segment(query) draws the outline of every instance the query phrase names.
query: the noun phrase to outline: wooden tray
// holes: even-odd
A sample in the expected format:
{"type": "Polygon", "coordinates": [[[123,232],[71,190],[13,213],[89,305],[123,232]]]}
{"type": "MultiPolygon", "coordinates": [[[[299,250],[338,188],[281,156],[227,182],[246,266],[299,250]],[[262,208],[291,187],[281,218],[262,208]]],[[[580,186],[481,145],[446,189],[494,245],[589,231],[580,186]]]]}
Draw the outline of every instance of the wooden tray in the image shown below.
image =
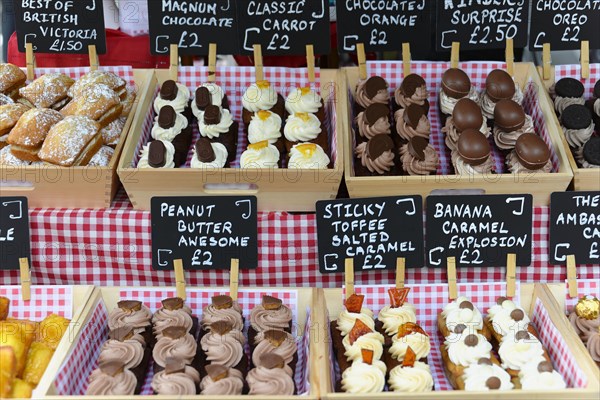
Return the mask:
{"type": "MultiPolygon", "coordinates": [[[[317,357],[317,348],[316,344],[319,338],[313,339],[316,331],[314,327],[317,320],[311,315],[310,325],[306,325],[308,315],[307,310],[314,309],[314,303],[316,299],[316,290],[309,288],[241,288],[240,293],[245,292],[257,296],[261,293],[294,292],[297,300],[297,332],[309,333],[309,353],[307,362],[310,362],[309,393],[302,396],[281,396],[271,397],[286,400],[301,399],[315,400],[319,398],[319,369],[316,363],[317,357]]],[[[166,288],[162,289],[138,287],[97,287],[84,310],[80,328],[73,337],[68,357],[61,357],[66,362],[71,357],[76,346],[82,346],[87,343],[91,343],[87,351],[93,352],[104,342],[105,337],[92,337],[90,333],[95,329],[87,330],[83,329],[88,325],[102,329],[106,325],[105,321],[97,325],[97,308],[105,306],[108,312],[115,308],[123,290],[138,293],[158,290],[162,298],[175,296],[175,288],[166,288]]],[[[118,399],[143,399],[170,398],[167,396],[146,395],[113,397],[107,396],[60,396],[58,391],[56,378],[64,365],[61,363],[54,366],[54,374],[41,381],[39,387],[44,398],[51,399],[76,398],[117,400],[118,399]]],[[[203,292],[211,292],[228,293],[230,288],[215,288],[187,287],[188,302],[197,317],[200,313],[196,310],[195,304],[199,303],[203,292]]],[[[196,396],[179,396],[180,399],[210,399],[214,400],[225,399],[239,400],[248,399],[259,399],[265,397],[248,395],[234,396],[196,396]]],[[[70,380],[85,379],[90,375],[83,377],[71,377],[70,380]]],[[[131,295],[132,299],[144,299],[131,295]]]]}
{"type": "MultiPolygon", "coordinates": [[[[342,139],[333,141],[337,156],[333,169],[321,170],[301,170],[295,171],[284,169],[254,169],[222,168],[211,171],[196,170],[187,168],[165,169],[140,169],[131,167],[143,133],[145,120],[152,106],[158,85],[170,78],[167,70],[156,70],[156,76],[152,78],[148,95],[141,100],[141,112],[137,114],[119,164],[118,173],[135,209],[149,210],[152,196],[208,196],[231,195],[255,195],[258,199],[258,207],[260,211],[315,211],[315,201],[336,198],[343,174],[343,148],[342,139]],[[239,185],[235,189],[232,184],[239,185]]],[[[321,86],[320,92],[325,101],[337,93],[338,70],[320,70],[321,86]]],[[[336,132],[342,132],[343,121],[346,117],[343,107],[337,107],[336,116],[336,132]]],[[[238,88],[241,92],[246,88],[238,88]]]]}
{"type": "MultiPolygon", "coordinates": [[[[579,191],[596,191],[600,190],[600,168],[579,168],[575,160],[567,142],[557,115],[553,106],[553,102],[547,90],[555,83],[555,66],[551,67],[550,79],[546,80],[543,80],[543,71],[541,67],[538,67],[539,77],[545,89],[544,94],[551,107],[548,116],[549,123],[554,124],[559,135],[569,163],[574,175],[574,190],[579,191]]],[[[595,129],[600,131],[600,128],[595,129]]]]}
{"type": "MultiPolygon", "coordinates": [[[[374,394],[358,394],[334,393],[330,366],[321,366],[322,373],[320,382],[321,386],[320,392],[323,399],[395,399],[399,398],[411,400],[434,399],[503,399],[526,400],[533,399],[562,400],[567,398],[578,399],[597,399],[600,386],[597,368],[589,356],[582,354],[584,350],[578,340],[577,335],[573,336],[573,332],[566,329],[563,322],[564,317],[557,315],[553,302],[549,297],[547,289],[538,284],[520,284],[520,304],[531,316],[538,300],[542,302],[542,306],[547,310],[550,320],[559,330],[562,334],[565,342],[588,381],[587,388],[567,389],[559,391],[524,391],[520,390],[485,392],[470,392],[454,390],[442,391],[436,391],[425,393],[395,393],[391,392],[374,394]]],[[[342,311],[342,289],[322,289],[317,292],[317,303],[326,311],[321,315],[317,315],[321,320],[319,335],[324,335],[328,340],[319,343],[318,353],[319,360],[331,361],[328,319],[325,313],[334,318],[342,311]]],[[[357,285],[356,292],[361,294],[361,289],[357,285]]]]}
{"type": "MultiPolygon", "coordinates": [[[[353,165],[353,156],[352,111],[348,109],[344,127],[344,147],[346,152],[345,167],[345,177],[350,197],[356,198],[365,197],[420,194],[424,199],[434,190],[463,189],[482,190],[487,194],[529,193],[533,195],[534,205],[549,205],[551,192],[566,190],[573,176],[562,139],[555,124],[547,124],[550,140],[558,159],[559,167],[557,172],[531,175],[514,175],[509,173],[494,175],[461,175],[400,176],[382,177],[356,177],[353,165]]],[[[532,63],[515,63],[515,78],[522,88],[531,79],[537,90],[541,110],[548,120],[553,111],[540,79],[532,63]]],[[[354,91],[359,77],[358,67],[344,68],[346,87],[340,90],[339,103],[351,107],[348,91],[354,91]]],[[[443,72],[450,63],[427,63],[428,68],[439,68],[438,80],[443,72]]],[[[430,113],[438,113],[437,102],[431,103],[430,99],[431,106],[430,113]]],[[[389,90],[395,90],[394,86],[389,90]]]]}
{"type": "Polygon", "coordinates": [[[0,166],[0,196],[24,196],[28,198],[28,206],[34,208],[109,208],[119,186],[119,179],[117,173],[117,165],[132,123],[139,110],[141,103],[140,99],[145,99],[152,72],[134,70],[134,80],[138,89],[135,103],[127,121],[111,162],[107,167],[77,167],[67,168],[49,165],[17,167],[7,166],[0,166]]]}
{"type": "Polygon", "coordinates": [[[15,299],[19,304],[16,308],[11,301],[11,311],[8,316],[17,317],[14,310],[19,309],[32,314],[31,319],[38,322],[51,313],[55,312],[60,312],[60,308],[68,307],[69,302],[71,305],[71,322],[67,331],[62,338],[38,386],[33,392],[33,398],[41,398],[45,392],[43,382],[53,379],[59,366],[60,366],[68,353],[68,351],[72,344],[73,335],[80,331],[84,315],[84,311],[94,291],[94,287],[89,285],[57,286],[34,286],[31,287],[32,298],[30,302],[25,302],[20,299],[20,286],[0,286],[0,296],[6,296],[9,291],[15,294],[19,294],[19,298],[15,299]],[[53,307],[45,299],[53,300],[58,299],[61,295],[63,288],[70,290],[71,296],[65,299],[65,304],[57,304],[53,307]],[[40,306],[36,304],[36,300],[40,301],[47,306],[48,314],[42,313],[41,318],[34,318],[35,312],[40,311],[40,306]]]}

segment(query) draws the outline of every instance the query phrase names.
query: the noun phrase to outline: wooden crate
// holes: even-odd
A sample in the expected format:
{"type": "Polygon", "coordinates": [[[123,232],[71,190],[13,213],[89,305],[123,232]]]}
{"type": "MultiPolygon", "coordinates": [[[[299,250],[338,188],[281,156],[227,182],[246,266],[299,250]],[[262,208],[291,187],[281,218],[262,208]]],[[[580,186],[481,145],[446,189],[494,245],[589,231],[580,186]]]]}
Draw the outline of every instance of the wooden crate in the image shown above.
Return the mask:
{"type": "MultiPolygon", "coordinates": [[[[113,287],[97,287],[83,312],[81,328],[74,334],[69,353],[69,357],[73,357],[73,351],[75,347],[90,343],[88,351],[93,353],[107,338],[107,321],[98,317],[98,309],[102,307],[109,312],[116,307],[123,290],[138,293],[149,291],[158,291],[162,298],[176,296],[175,288],[113,287]],[[95,328],[106,331],[106,335],[92,336],[95,328]],[[88,326],[88,330],[83,329],[88,326]]],[[[310,400],[315,400],[319,398],[319,370],[316,364],[317,356],[317,348],[316,344],[319,338],[313,338],[317,319],[313,314],[308,321],[308,310],[315,310],[316,290],[309,288],[240,288],[240,293],[244,292],[258,296],[262,293],[269,293],[294,292],[297,300],[297,332],[308,333],[309,352],[307,362],[310,362],[309,382],[310,386],[308,394],[300,396],[273,396],[272,398],[291,400],[300,398],[310,400]]],[[[52,399],[75,398],[109,400],[168,398],[167,396],[144,395],[132,396],[109,396],[59,395],[56,377],[62,373],[63,364],[56,365],[53,376],[46,377],[39,385],[43,398],[52,399]]],[[[192,309],[193,313],[200,318],[202,312],[195,308],[196,303],[200,305],[203,291],[205,300],[208,304],[211,295],[215,293],[229,293],[229,288],[209,287],[211,288],[187,287],[187,294],[188,298],[186,302],[192,309]]],[[[217,400],[229,399],[233,400],[254,399],[265,398],[260,396],[240,395],[242,396],[201,396],[202,399],[217,400]]],[[[72,377],[69,380],[82,379],[87,380],[89,373],[84,371],[82,376],[72,377]]],[[[180,396],[179,399],[199,399],[198,395],[192,396],[180,396]]],[[[94,369],[97,354],[89,359],[94,369]]],[[[131,296],[131,299],[138,299],[144,302],[143,298],[131,296]]],[[[63,356],[63,362],[70,359],[63,356]]],[[[251,309],[245,309],[248,313],[251,309]]]]}
{"type": "MultiPolygon", "coordinates": [[[[487,194],[529,193],[533,195],[534,205],[549,205],[551,192],[566,190],[572,179],[573,175],[561,137],[555,124],[547,124],[550,141],[558,159],[559,167],[557,172],[531,175],[524,174],[514,175],[509,173],[493,175],[449,175],[370,177],[356,177],[353,165],[354,160],[353,153],[352,112],[348,111],[349,118],[345,118],[344,135],[344,147],[346,152],[345,167],[345,178],[350,196],[354,198],[366,197],[420,194],[425,199],[433,190],[462,190],[466,189],[482,190],[487,194]]],[[[515,79],[523,89],[530,79],[538,92],[539,104],[542,112],[548,120],[552,112],[552,108],[533,63],[515,63],[515,79]]],[[[351,107],[348,90],[354,91],[359,78],[357,67],[344,68],[346,87],[340,89],[339,104],[351,107]]],[[[439,68],[438,80],[449,63],[427,63],[428,67],[439,68]]],[[[430,113],[438,113],[437,103],[430,100],[431,106],[430,113]]],[[[395,90],[394,86],[389,90],[395,90]]]]}
{"type": "MultiPolygon", "coordinates": [[[[526,400],[533,399],[560,400],[568,398],[577,399],[597,399],[600,386],[597,367],[591,360],[589,356],[584,356],[581,344],[577,336],[565,328],[563,317],[557,314],[548,293],[547,289],[538,284],[520,284],[520,299],[519,303],[531,316],[537,302],[541,301],[543,307],[548,313],[551,322],[558,328],[581,370],[588,382],[587,387],[557,391],[524,391],[520,390],[484,392],[470,392],[454,390],[436,391],[425,393],[397,393],[389,392],[374,394],[358,394],[334,393],[334,385],[330,366],[321,364],[321,370],[325,373],[321,374],[320,387],[321,398],[328,399],[395,399],[400,398],[410,400],[438,399],[503,399],[526,400]]],[[[329,328],[327,314],[333,319],[341,312],[343,307],[342,298],[343,294],[342,289],[322,289],[317,292],[317,303],[325,312],[317,316],[321,318],[319,335],[328,339],[319,343],[318,358],[325,363],[331,363],[331,358],[329,328]]],[[[361,294],[361,288],[357,285],[356,292],[361,294]]],[[[435,316],[442,310],[435,309],[435,316]]],[[[552,359],[555,364],[561,360],[552,359]]],[[[555,287],[551,290],[561,290],[555,287]]],[[[486,311],[480,308],[483,314],[486,311]]],[[[419,313],[416,318],[419,322],[419,313]]]]}
{"type": "MultiPolygon", "coordinates": [[[[152,78],[151,89],[142,101],[141,111],[135,119],[119,164],[118,173],[135,209],[149,210],[152,196],[208,196],[231,195],[256,195],[259,211],[314,211],[316,201],[336,198],[343,173],[343,147],[342,140],[336,138],[342,130],[345,110],[337,106],[335,132],[332,132],[333,140],[332,150],[335,149],[337,157],[333,168],[325,170],[258,169],[222,168],[209,171],[187,168],[165,169],[140,169],[132,167],[143,134],[144,124],[151,109],[159,84],[170,78],[167,70],[156,70],[156,76],[152,78]]],[[[338,70],[321,70],[321,95],[326,102],[330,98],[334,106],[337,93],[338,77],[338,70]]],[[[241,129],[244,124],[239,120],[241,129]]],[[[237,89],[243,91],[245,87],[237,89]]]]}
{"type": "MultiPolygon", "coordinates": [[[[550,79],[546,80],[543,79],[543,71],[541,67],[538,68],[540,79],[543,83],[545,89],[544,94],[546,100],[550,105],[550,112],[548,116],[549,123],[554,124],[558,132],[568,160],[574,175],[574,190],[579,191],[596,191],[600,190],[600,168],[579,168],[571,151],[565,137],[557,115],[553,106],[553,101],[550,97],[548,90],[555,82],[555,66],[551,67],[550,79]]],[[[572,76],[577,79],[579,77],[572,76]]],[[[600,128],[596,128],[597,132],[600,128]]]]}
{"type": "Polygon", "coordinates": [[[9,317],[24,319],[16,312],[25,312],[29,319],[39,322],[44,318],[51,313],[57,313],[64,309],[70,305],[71,321],[68,330],[63,336],[38,386],[33,392],[33,398],[41,398],[45,392],[43,382],[53,379],[59,366],[61,365],[69,350],[72,344],[73,335],[79,331],[83,322],[86,307],[94,292],[94,287],[89,285],[57,286],[32,286],[31,289],[32,296],[31,301],[25,302],[20,297],[20,286],[0,286],[0,296],[12,297],[11,308],[9,312],[9,317]],[[52,304],[45,301],[46,297],[51,300],[59,299],[66,289],[70,291],[70,297],[59,300],[64,300],[64,304],[52,304]],[[46,314],[44,309],[35,301],[41,301],[48,309],[46,314]],[[35,313],[43,310],[40,315],[36,317],[35,313]],[[17,297],[9,295],[10,292],[17,297]]]}
{"type": "Polygon", "coordinates": [[[109,208],[120,185],[117,170],[118,161],[133,121],[146,94],[152,73],[147,71],[134,71],[134,79],[138,90],[136,100],[131,113],[128,118],[119,142],[115,149],[114,156],[107,167],[75,167],[67,168],[50,165],[33,165],[22,167],[4,166],[0,164],[0,196],[27,196],[29,207],[42,208],[109,208]]]}

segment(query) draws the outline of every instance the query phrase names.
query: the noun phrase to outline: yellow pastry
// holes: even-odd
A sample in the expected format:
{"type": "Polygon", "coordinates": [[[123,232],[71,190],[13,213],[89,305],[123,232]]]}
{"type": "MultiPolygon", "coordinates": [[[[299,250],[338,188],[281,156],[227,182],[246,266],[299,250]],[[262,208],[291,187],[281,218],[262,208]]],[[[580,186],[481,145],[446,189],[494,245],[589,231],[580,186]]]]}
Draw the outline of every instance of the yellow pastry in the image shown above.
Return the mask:
{"type": "Polygon", "coordinates": [[[39,329],[41,334],[40,341],[47,345],[47,346],[53,350],[56,350],[60,341],[64,335],[67,331],[70,323],[70,320],[58,315],[54,314],[49,314],[40,324],[39,329]]]}
{"type": "Polygon", "coordinates": [[[0,398],[8,398],[12,392],[12,388],[13,384],[16,374],[16,361],[15,354],[13,348],[6,346],[0,346],[0,398]]]}
{"type": "Polygon", "coordinates": [[[38,385],[54,353],[54,350],[44,343],[40,342],[34,342],[31,346],[28,355],[22,379],[34,387],[38,385]]]}
{"type": "Polygon", "coordinates": [[[0,296],[0,320],[4,320],[7,318],[9,311],[10,304],[10,300],[8,298],[0,296]]]}
{"type": "Polygon", "coordinates": [[[14,380],[11,393],[10,398],[19,399],[31,398],[32,396],[33,387],[28,383],[18,378],[14,380]]]}

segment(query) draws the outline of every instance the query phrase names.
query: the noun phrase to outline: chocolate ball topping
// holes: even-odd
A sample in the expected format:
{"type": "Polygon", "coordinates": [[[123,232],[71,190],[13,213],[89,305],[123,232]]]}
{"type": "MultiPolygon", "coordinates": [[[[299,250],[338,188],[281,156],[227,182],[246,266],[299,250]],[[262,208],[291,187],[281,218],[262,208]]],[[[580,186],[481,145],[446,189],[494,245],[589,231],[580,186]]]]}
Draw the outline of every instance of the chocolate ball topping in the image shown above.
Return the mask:
{"type": "Polygon", "coordinates": [[[483,357],[479,359],[477,364],[480,365],[486,365],[490,366],[493,365],[492,361],[488,358],[483,357]]]}
{"type": "Polygon", "coordinates": [[[539,373],[548,372],[552,373],[554,369],[550,361],[543,361],[539,363],[537,368],[539,373]]]}
{"type": "Polygon", "coordinates": [[[508,298],[503,296],[499,297],[498,297],[496,304],[501,306],[504,301],[508,300],[508,298]]]}
{"type": "Polygon", "coordinates": [[[501,386],[501,382],[499,378],[495,376],[490,376],[486,381],[486,386],[491,390],[498,390],[501,386]]]}
{"type": "Polygon", "coordinates": [[[522,128],[526,120],[526,115],[521,105],[510,99],[505,99],[497,102],[494,111],[494,124],[505,132],[512,132],[522,128]]]}
{"type": "Polygon", "coordinates": [[[469,347],[476,347],[479,341],[478,337],[474,334],[469,334],[465,339],[464,341],[465,345],[469,347]]]}
{"type": "Polygon", "coordinates": [[[454,333],[458,334],[462,334],[467,328],[468,327],[464,324],[457,324],[454,329],[454,333]]]}
{"type": "Polygon", "coordinates": [[[533,170],[537,170],[542,168],[547,164],[550,159],[551,154],[549,148],[543,140],[542,138],[535,134],[531,133],[527,133],[520,136],[517,140],[515,146],[515,151],[518,159],[521,164],[528,169],[533,170]]]}
{"type": "Polygon", "coordinates": [[[425,150],[428,146],[428,142],[422,137],[412,137],[408,144],[408,150],[411,156],[420,161],[425,161],[425,150]]]}
{"type": "Polygon", "coordinates": [[[469,165],[475,166],[483,164],[489,158],[491,150],[489,142],[483,134],[477,130],[473,129],[467,129],[459,137],[457,146],[458,152],[462,159],[469,165]]]}
{"type": "Polygon", "coordinates": [[[404,96],[409,97],[413,96],[416,91],[418,87],[426,86],[426,82],[420,75],[416,74],[410,74],[405,77],[401,84],[400,89],[404,96]]]}
{"type": "Polygon", "coordinates": [[[512,99],[516,90],[515,83],[510,75],[505,70],[496,69],[489,73],[486,79],[486,92],[488,96],[492,101],[497,102],[503,99],[512,99]]]}
{"type": "Polygon", "coordinates": [[[442,89],[447,96],[454,98],[459,99],[468,95],[470,91],[471,87],[471,82],[467,74],[463,70],[456,68],[450,68],[443,73],[442,80],[442,89]]]}
{"type": "Polygon", "coordinates": [[[379,103],[375,103],[368,106],[365,111],[365,117],[367,122],[369,126],[373,126],[380,118],[389,118],[389,113],[390,111],[387,105],[379,103]]]}
{"type": "Polygon", "coordinates": [[[457,131],[461,132],[467,129],[481,129],[483,122],[483,117],[479,104],[468,98],[463,98],[457,102],[453,111],[452,118],[457,131]]]}
{"type": "Polygon", "coordinates": [[[380,90],[388,90],[388,85],[386,81],[382,77],[378,76],[373,76],[368,79],[365,84],[365,90],[367,97],[371,99],[377,95],[380,90]]]}
{"type": "Polygon", "coordinates": [[[531,337],[530,336],[528,332],[524,330],[519,330],[515,335],[515,339],[518,340],[527,340],[531,337]]]}
{"type": "Polygon", "coordinates": [[[375,160],[385,152],[394,149],[394,144],[392,140],[389,135],[381,134],[382,135],[377,135],[370,139],[366,147],[367,155],[371,160],[375,160]]]}
{"type": "Polygon", "coordinates": [[[510,316],[513,320],[517,322],[522,321],[525,317],[525,315],[523,311],[519,309],[514,309],[510,314],[510,316]]]}
{"type": "Polygon", "coordinates": [[[177,96],[178,92],[178,88],[176,82],[172,80],[168,80],[163,83],[163,84],[160,91],[160,95],[161,99],[169,101],[175,100],[177,96]]]}

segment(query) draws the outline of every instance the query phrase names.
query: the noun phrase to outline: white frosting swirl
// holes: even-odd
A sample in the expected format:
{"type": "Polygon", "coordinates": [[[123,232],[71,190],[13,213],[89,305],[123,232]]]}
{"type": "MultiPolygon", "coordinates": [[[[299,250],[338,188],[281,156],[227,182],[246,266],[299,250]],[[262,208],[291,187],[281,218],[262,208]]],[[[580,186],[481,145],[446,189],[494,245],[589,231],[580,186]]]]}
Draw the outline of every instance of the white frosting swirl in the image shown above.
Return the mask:
{"type": "Polygon", "coordinates": [[[495,332],[501,335],[505,336],[510,334],[514,335],[518,331],[527,329],[530,320],[525,311],[521,307],[517,307],[515,303],[510,300],[506,300],[500,305],[496,304],[488,310],[488,317],[492,325],[495,332]],[[511,313],[517,309],[522,310],[524,317],[522,320],[517,322],[511,317],[511,313]]]}
{"type": "Polygon", "coordinates": [[[383,346],[385,339],[379,332],[371,332],[361,336],[352,344],[350,344],[350,335],[345,336],[342,342],[346,351],[345,352],[348,361],[354,361],[358,360],[363,361],[361,349],[373,350],[373,356],[374,360],[380,360],[383,354],[383,346]]]}
{"type": "Polygon", "coordinates": [[[479,330],[483,329],[483,317],[480,311],[473,305],[473,310],[466,308],[460,308],[460,304],[466,301],[472,303],[468,298],[461,296],[454,301],[446,305],[442,313],[442,315],[445,319],[446,326],[451,333],[458,324],[463,324],[472,330],[479,330]]]}
{"type": "Polygon", "coordinates": [[[285,104],[286,109],[289,114],[293,114],[298,112],[307,113],[317,113],[322,106],[322,100],[319,94],[317,94],[314,90],[305,88],[296,88],[291,90],[286,99],[285,104]]]}
{"type": "Polygon", "coordinates": [[[277,102],[278,96],[274,87],[270,85],[267,87],[263,85],[260,86],[255,83],[248,87],[243,96],[242,101],[243,108],[251,112],[257,112],[260,110],[269,110],[273,108],[277,102]]]}
{"type": "Polygon", "coordinates": [[[258,150],[250,148],[243,152],[240,159],[240,168],[279,168],[278,164],[280,156],[279,150],[274,145],[270,144],[268,146],[258,150]]]}
{"type": "MultiPolygon", "coordinates": [[[[519,377],[522,389],[525,390],[558,390],[566,388],[566,384],[562,376],[555,370],[551,372],[540,372],[538,369],[539,362],[532,362],[522,367],[519,373],[519,377]]],[[[546,361],[545,359],[541,359],[538,361],[546,361]]]]}
{"type": "Polygon", "coordinates": [[[529,335],[529,339],[522,339],[518,340],[514,335],[507,335],[501,341],[498,353],[502,361],[502,367],[508,369],[519,370],[529,363],[542,358],[544,354],[544,350],[540,341],[531,335],[529,335]]]}
{"type": "MultiPolygon", "coordinates": [[[[224,92],[220,86],[214,83],[204,83],[199,87],[206,87],[211,94],[211,104],[217,106],[221,108],[223,100],[225,96],[224,92]]],[[[198,120],[202,120],[203,118],[204,111],[199,109],[195,101],[193,101],[191,106],[193,114],[197,117],[198,120]]]]}
{"type": "Polygon", "coordinates": [[[483,364],[472,364],[464,369],[463,379],[464,379],[466,391],[488,391],[490,390],[486,383],[489,378],[494,377],[498,378],[501,382],[500,387],[496,390],[511,390],[514,386],[509,375],[506,371],[496,364],[489,365],[483,364]]]}
{"type": "Polygon", "coordinates": [[[428,364],[418,361],[411,367],[397,366],[390,371],[388,381],[390,389],[395,392],[401,392],[412,393],[432,391],[434,383],[430,368],[428,364]]]}
{"type": "Polygon", "coordinates": [[[354,313],[350,312],[345,309],[339,314],[337,321],[337,329],[341,331],[342,336],[346,336],[350,331],[354,325],[357,319],[358,319],[366,325],[371,329],[374,330],[374,322],[373,317],[374,315],[372,311],[366,308],[362,308],[360,313],[354,313]]]}
{"type": "Polygon", "coordinates": [[[216,142],[210,144],[216,157],[214,161],[206,163],[199,160],[196,153],[196,149],[194,147],[193,155],[190,166],[191,168],[202,169],[219,168],[223,168],[227,162],[228,154],[226,147],[223,144],[216,142]]]}
{"type": "Polygon", "coordinates": [[[264,119],[260,118],[258,114],[254,114],[248,127],[248,139],[249,143],[257,143],[268,139],[270,144],[275,144],[281,136],[281,131],[282,121],[281,117],[277,114],[270,112],[268,118],[264,119]]]}
{"type": "Polygon", "coordinates": [[[403,361],[409,346],[415,353],[417,361],[418,360],[425,358],[429,355],[431,348],[430,337],[418,332],[414,332],[401,338],[394,336],[393,339],[393,343],[390,349],[392,356],[399,361],[403,361]]]}
{"type": "Polygon", "coordinates": [[[225,109],[221,109],[221,115],[219,124],[210,125],[206,124],[203,118],[198,121],[198,126],[200,133],[203,137],[207,137],[211,139],[217,138],[222,134],[228,133],[233,122],[232,116],[229,110],[225,109]]]}
{"type": "Polygon", "coordinates": [[[300,145],[295,145],[290,151],[290,158],[288,164],[288,169],[327,169],[330,163],[330,159],[329,158],[321,146],[316,145],[316,151],[310,155],[307,155],[306,152],[299,151],[296,147],[300,145]]]}
{"type": "Polygon", "coordinates": [[[165,129],[160,127],[158,123],[158,115],[155,119],[155,123],[152,129],[151,134],[152,138],[158,140],[168,141],[170,142],[188,126],[188,121],[186,117],[179,113],[176,113],[176,119],[173,127],[165,129]]]}
{"type": "MultiPolygon", "coordinates": [[[[175,167],[174,160],[175,149],[172,143],[168,141],[161,140],[166,148],[165,158],[166,160],[165,164],[162,168],[166,169],[175,167]]],[[[140,155],[140,159],[138,163],[137,168],[154,168],[149,165],[148,159],[149,155],[149,144],[145,144],[143,148],[140,155]]]]}
{"type": "MultiPolygon", "coordinates": [[[[458,101],[462,99],[462,98],[455,98],[448,96],[441,88],[440,93],[440,107],[443,114],[452,115],[455,106],[458,101]]],[[[479,103],[479,94],[476,88],[472,85],[468,95],[463,98],[468,98],[478,103],[479,103]]]]}
{"type": "Polygon", "coordinates": [[[342,389],[347,393],[377,393],[383,391],[385,384],[386,365],[381,361],[374,361],[372,365],[357,361],[344,371],[342,375],[342,389]]]}
{"type": "Polygon", "coordinates": [[[415,323],[417,322],[416,315],[416,308],[412,304],[404,303],[402,307],[394,308],[390,306],[386,306],[379,311],[378,318],[383,324],[383,327],[386,333],[391,336],[397,334],[400,326],[408,322],[415,323]]]}
{"type": "Polygon", "coordinates": [[[466,334],[467,330],[464,334],[458,334],[454,333],[447,337],[444,343],[447,349],[450,361],[456,365],[467,366],[471,364],[477,363],[480,358],[489,358],[492,346],[482,334],[474,333],[466,334]],[[476,335],[478,340],[476,346],[469,346],[465,344],[465,339],[471,334],[476,335]]]}
{"type": "Polygon", "coordinates": [[[166,100],[161,98],[160,95],[155,99],[154,104],[154,109],[157,114],[159,113],[161,108],[166,105],[170,105],[174,108],[177,113],[182,113],[188,105],[190,98],[190,92],[188,88],[184,85],[177,83],[178,92],[174,100],[166,100]]]}
{"type": "Polygon", "coordinates": [[[305,114],[308,116],[308,120],[303,119],[296,114],[292,114],[287,118],[284,130],[284,134],[287,140],[291,142],[308,142],[317,138],[320,133],[322,132],[320,120],[313,114],[305,114]]]}

